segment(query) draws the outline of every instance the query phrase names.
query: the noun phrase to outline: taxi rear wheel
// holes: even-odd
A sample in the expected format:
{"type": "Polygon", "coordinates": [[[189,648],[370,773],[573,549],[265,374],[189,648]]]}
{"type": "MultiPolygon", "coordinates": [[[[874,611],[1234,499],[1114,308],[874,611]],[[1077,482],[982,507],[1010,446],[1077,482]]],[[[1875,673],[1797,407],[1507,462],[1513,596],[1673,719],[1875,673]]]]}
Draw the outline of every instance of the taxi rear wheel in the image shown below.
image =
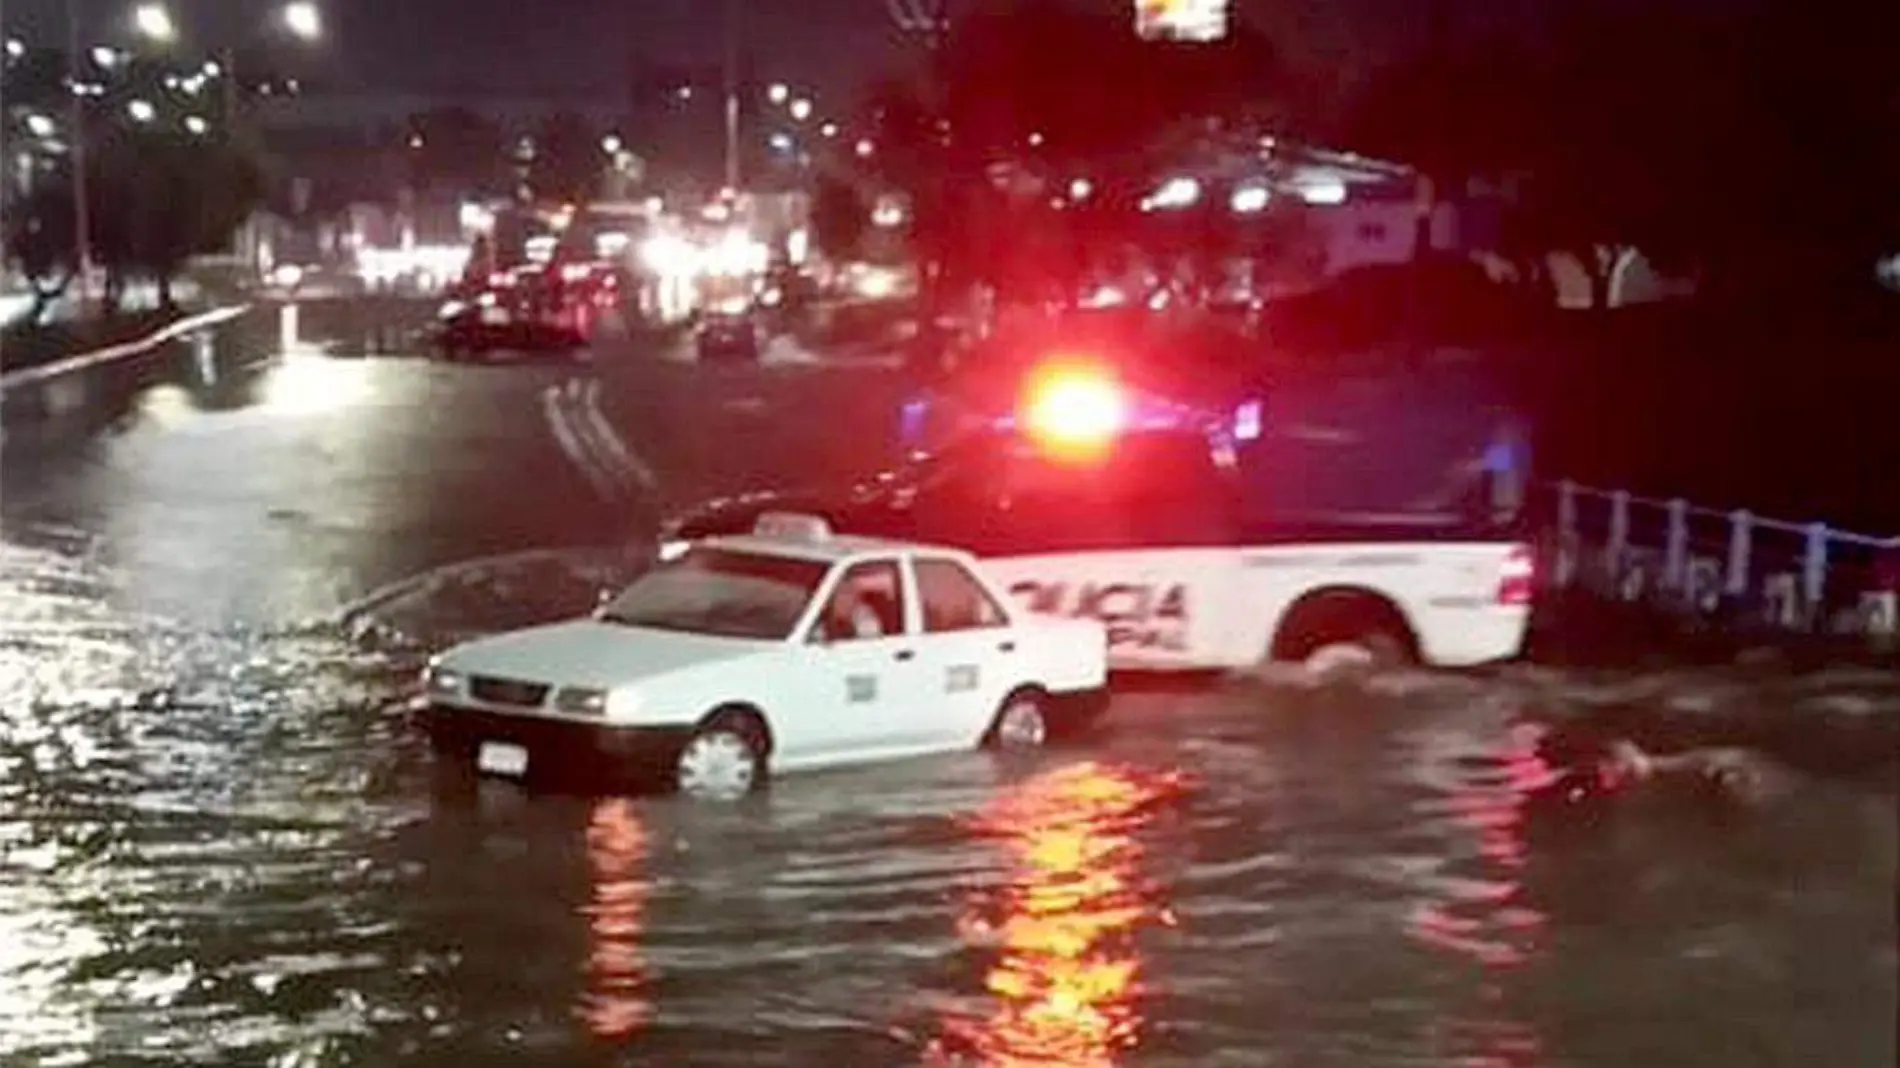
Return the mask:
{"type": "Polygon", "coordinates": [[[689,796],[719,800],[736,799],[754,791],[763,782],[767,743],[763,723],[750,713],[723,713],[710,718],[698,728],[682,749],[675,766],[674,784],[679,793],[689,796]]]}
{"type": "Polygon", "coordinates": [[[1047,743],[1049,732],[1045,697],[1039,690],[1025,688],[1012,692],[1002,703],[984,739],[986,746],[1001,750],[1021,750],[1041,748],[1047,743]]]}

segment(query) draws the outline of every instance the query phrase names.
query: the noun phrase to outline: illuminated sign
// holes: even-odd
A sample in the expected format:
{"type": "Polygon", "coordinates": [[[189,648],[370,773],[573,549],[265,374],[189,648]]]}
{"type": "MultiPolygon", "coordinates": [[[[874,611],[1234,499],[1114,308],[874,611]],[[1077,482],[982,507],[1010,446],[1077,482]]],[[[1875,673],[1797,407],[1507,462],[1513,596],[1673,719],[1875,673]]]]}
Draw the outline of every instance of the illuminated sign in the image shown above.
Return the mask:
{"type": "Polygon", "coordinates": [[[1135,0],[1135,19],[1138,36],[1148,40],[1206,42],[1220,40],[1228,34],[1229,0],[1135,0]]]}

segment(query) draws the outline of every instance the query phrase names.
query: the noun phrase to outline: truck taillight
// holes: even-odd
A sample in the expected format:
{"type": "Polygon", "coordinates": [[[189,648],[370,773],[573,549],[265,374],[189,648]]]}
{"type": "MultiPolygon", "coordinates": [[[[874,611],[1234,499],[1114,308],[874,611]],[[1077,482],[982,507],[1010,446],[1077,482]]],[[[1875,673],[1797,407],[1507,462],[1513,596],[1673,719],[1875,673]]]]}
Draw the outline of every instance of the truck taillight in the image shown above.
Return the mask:
{"type": "Polygon", "coordinates": [[[1505,606],[1523,606],[1532,603],[1536,574],[1535,558],[1529,546],[1518,545],[1510,550],[1501,566],[1497,594],[1497,604],[1505,606]]]}

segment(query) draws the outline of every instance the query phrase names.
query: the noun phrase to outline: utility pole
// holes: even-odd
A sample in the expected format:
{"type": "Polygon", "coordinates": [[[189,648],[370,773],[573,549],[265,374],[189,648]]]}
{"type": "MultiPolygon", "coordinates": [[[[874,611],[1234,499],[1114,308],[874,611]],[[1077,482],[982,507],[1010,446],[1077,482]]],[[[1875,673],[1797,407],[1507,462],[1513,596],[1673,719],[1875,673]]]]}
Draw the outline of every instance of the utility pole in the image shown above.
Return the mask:
{"type": "MultiPolygon", "coordinates": [[[[6,235],[7,208],[11,207],[13,178],[11,157],[7,154],[6,133],[8,124],[5,120],[6,112],[3,90],[0,90],[0,235],[6,235]]],[[[0,51],[0,86],[5,82],[5,68],[10,62],[12,56],[0,51]]],[[[7,272],[4,262],[0,264],[0,282],[5,282],[7,272]]],[[[0,0],[0,27],[4,27],[4,2],[0,0]]],[[[0,45],[4,45],[4,34],[0,34],[0,45]]]]}
{"type": "MultiPolygon", "coordinates": [[[[1414,261],[1422,263],[1429,257],[1433,246],[1433,222],[1439,194],[1433,174],[1427,169],[1414,164],[1416,172],[1417,216],[1416,220],[1414,261]]],[[[1446,0],[1426,0],[1426,57],[1429,64],[1441,63],[1446,59],[1448,43],[1447,24],[1449,14],[1446,0]]],[[[1441,96],[1431,95],[1426,102],[1427,129],[1434,136],[1441,134],[1447,117],[1441,96]]]]}
{"type": "Polygon", "coordinates": [[[234,140],[241,106],[241,93],[236,66],[236,49],[228,47],[218,51],[221,80],[225,130],[226,138],[234,140]]]}
{"type": "Polygon", "coordinates": [[[736,194],[741,180],[740,144],[740,128],[741,112],[739,63],[740,51],[740,0],[726,0],[724,15],[724,113],[725,135],[725,187],[736,194]]]}
{"type": "Polygon", "coordinates": [[[90,310],[92,267],[90,219],[88,196],[85,108],[81,91],[81,21],[79,13],[80,0],[65,0],[68,33],[67,66],[70,96],[70,157],[76,280],[79,286],[77,297],[82,314],[90,310]]]}

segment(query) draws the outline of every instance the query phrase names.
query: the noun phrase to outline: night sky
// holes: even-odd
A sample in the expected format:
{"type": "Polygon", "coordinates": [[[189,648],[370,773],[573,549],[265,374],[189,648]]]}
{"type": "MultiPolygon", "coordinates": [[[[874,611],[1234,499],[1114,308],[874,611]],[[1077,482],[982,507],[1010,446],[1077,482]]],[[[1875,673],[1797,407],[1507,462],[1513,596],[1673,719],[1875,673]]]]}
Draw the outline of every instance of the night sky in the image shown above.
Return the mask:
{"type": "MultiPolygon", "coordinates": [[[[325,81],[360,92],[389,89],[433,93],[621,98],[633,63],[715,64],[720,56],[719,0],[324,0],[333,38],[329,51],[311,66],[325,81]]],[[[842,93],[903,58],[904,52],[889,20],[885,0],[744,0],[752,55],[764,73],[842,93]]],[[[1310,70],[1345,76],[1422,38],[1427,0],[1236,0],[1234,8],[1310,70]]],[[[222,44],[253,31],[262,18],[263,0],[172,0],[171,6],[191,44],[222,44]]],[[[1566,0],[1437,0],[1456,28],[1534,23],[1530,14],[1566,0]]],[[[44,40],[62,36],[61,0],[4,0],[7,32],[44,40]]],[[[71,0],[83,13],[90,40],[125,37],[131,3],[126,0],[71,0]]],[[[1075,0],[1127,14],[1130,0],[1075,0]]]]}

